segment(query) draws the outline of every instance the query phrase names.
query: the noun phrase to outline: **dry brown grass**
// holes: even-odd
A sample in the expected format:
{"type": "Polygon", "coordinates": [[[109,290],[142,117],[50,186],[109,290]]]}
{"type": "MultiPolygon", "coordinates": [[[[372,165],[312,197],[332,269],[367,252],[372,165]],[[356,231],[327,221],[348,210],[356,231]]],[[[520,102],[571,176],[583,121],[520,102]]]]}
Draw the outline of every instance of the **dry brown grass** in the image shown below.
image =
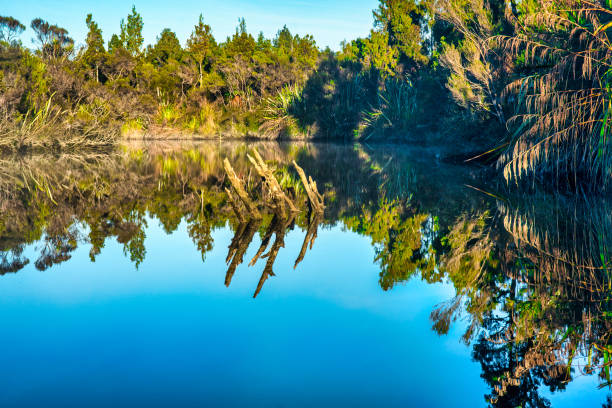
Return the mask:
{"type": "Polygon", "coordinates": [[[20,151],[32,149],[50,149],[64,151],[71,151],[113,146],[117,138],[117,131],[113,128],[108,126],[101,126],[97,121],[85,126],[75,124],[71,119],[73,115],[53,104],[51,96],[42,108],[28,111],[23,117],[13,118],[6,116],[0,122],[0,151],[20,151]]]}

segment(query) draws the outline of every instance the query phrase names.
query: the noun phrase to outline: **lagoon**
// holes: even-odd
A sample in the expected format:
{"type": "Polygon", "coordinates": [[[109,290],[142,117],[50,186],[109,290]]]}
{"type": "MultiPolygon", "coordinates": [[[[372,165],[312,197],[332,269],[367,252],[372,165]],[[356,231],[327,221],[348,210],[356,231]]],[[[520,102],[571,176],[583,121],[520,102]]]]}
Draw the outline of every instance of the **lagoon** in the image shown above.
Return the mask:
{"type": "Polygon", "coordinates": [[[39,154],[3,158],[0,207],[0,309],[2,313],[0,366],[6,368],[0,398],[1,406],[245,406],[547,406],[596,406],[605,404],[609,391],[609,337],[612,332],[609,257],[612,221],[607,199],[568,198],[539,191],[518,195],[487,180],[481,168],[446,161],[442,153],[418,146],[313,143],[169,142],[131,142],[116,150],[75,156],[39,154]],[[247,228],[232,211],[223,188],[227,182],[221,162],[226,158],[254,191],[258,182],[245,155],[255,148],[273,169],[282,187],[302,205],[296,219],[279,229],[271,212],[256,222],[241,261],[231,254],[247,228]],[[317,183],[327,206],[320,220],[308,213],[303,190],[290,164],[294,159],[317,183]],[[268,234],[270,247],[279,242],[278,252],[255,258],[268,234]],[[316,234],[298,263],[305,239],[314,227],[316,234]],[[272,274],[265,268],[272,256],[272,274]]]}

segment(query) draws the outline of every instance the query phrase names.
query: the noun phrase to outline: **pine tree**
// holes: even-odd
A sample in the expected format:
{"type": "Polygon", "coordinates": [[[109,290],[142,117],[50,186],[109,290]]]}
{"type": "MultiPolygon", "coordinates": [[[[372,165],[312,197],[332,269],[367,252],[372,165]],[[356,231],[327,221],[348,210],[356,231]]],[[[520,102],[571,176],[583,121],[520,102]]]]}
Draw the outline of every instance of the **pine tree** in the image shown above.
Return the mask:
{"type": "Polygon", "coordinates": [[[108,45],[108,47],[109,53],[113,54],[118,50],[123,48],[123,45],[118,35],[117,34],[113,34],[110,39],[108,45]]]}
{"type": "Polygon", "coordinates": [[[175,33],[168,28],[165,28],[158,37],[155,46],[149,48],[147,58],[150,61],[158,65],[162,65],[166,63],[171,59],[178,61],[182,59],[183,50],[175,33]]]}
{"type": "Polygon", "coordinates": [[[83,57],[84,64],[95,71],[96,82],[99,82],[99,73],[101,65],[103,64],[106,58],[106,52],[104,47],[104,43],[101,30],[96,22],[92,18],[92,14],[87,14],[86,23],[89,29],[86,41],[87,47],[83,57]]]}
{"type": "Polygon", "coordinates": [[[422,32],[429,22],[432,6],[430,1],[402,0],[380,0],[379,7],[373,13],[375,26],[378,30],[388,33],[389,39],[389,45],[395,47],[405,56],[416,62],[425,62],[427,59],[422,50],[423,44],[422,32]]]}
{"type": "Polygon", "coordinates": [[[199,79],[199,84],[200,88],[203,88],[203,77],[206,66],[211,64],[217,44],[212,34],[212,31],[210,26],[204,23],[202,14],[200,14],[198,23],[194,28],[194,30],[187,41],[187,48],[192,58],[198,67],[199,79]]]}
{"type": "Polygon", "coordinates": [[[132,56],[136,57],[140,55],[144,39],[142,34],[143,24],[142,18],[133,5],[131,13],[127,18],[127,24],[123,19],[120,24],[121,29],[120,40],[124,47],[132,56]]]}

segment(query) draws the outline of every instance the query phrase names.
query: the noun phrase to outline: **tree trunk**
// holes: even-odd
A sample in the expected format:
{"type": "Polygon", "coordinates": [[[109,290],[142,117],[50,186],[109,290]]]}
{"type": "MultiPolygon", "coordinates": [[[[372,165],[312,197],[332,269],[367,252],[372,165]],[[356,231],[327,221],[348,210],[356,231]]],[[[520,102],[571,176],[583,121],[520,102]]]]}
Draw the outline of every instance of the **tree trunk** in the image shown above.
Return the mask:
{"type": "Polygon", "coordinates": [[[200,89],[203,89],[203,68],[202,61],[200,61],[199,64],[199,85],[200,89]]]}

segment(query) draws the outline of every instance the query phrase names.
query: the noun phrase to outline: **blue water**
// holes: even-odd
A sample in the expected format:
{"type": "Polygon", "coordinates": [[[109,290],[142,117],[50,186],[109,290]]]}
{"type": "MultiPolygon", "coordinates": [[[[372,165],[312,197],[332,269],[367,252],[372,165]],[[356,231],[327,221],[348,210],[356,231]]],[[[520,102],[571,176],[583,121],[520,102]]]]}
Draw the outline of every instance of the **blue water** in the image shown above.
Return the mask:
{"type": "MultiPolygon", "coordinates": [[[[320,230],[317,243],[297,269],[293,269],[294,256],[299,251],[304,234],[298,229],[290,232],[275,264],[275,276],[269,278],[257,299],[251,298],[264,263],[239,267],[229,288],[224,287],[225,255],[233,234],[229,227],[214,231],[215,245],[204,263],[189,238],[184,223],[170,236],[151,218],[146,234],[147,257],[137,270],[124,256],[120,245],[110,240],[94,264],[90,263],[87,244],[78,247],[71,260],[42,273],[29,266],[17,274],[5,275],[0,281],[0,307],[2,311],[0,367],[4,370],[0,406],[47,406],[58,407],[127,406],[359,406],[472,407],[485,406],[486,385],[480,378],[480,365],[472,361],[470,348],[458,341],[465,325],[458,322],[447,336],[438,337],[431,329],[429,314],[435,305],[454,296],[454,289],[448,284],[427,285],[416,278],[387,292],[380,290],[374,252],[369,239],[336,227],[320,230]]],[[[594,380],[573,382],[567,392],[553,396],[554,406],[590,406],[605,399],[606,391],[594,392],[594,380]]],[[[245,258],[250,259],[259,244],[257,235],[245,258]]],[[[31,246],[25,255],[34,254],[31,246]]]]}
{"type": "Polygon", "coordinates": [[[587,294],[575,280],[583,271],[557,264],[538,248],[536,237],[548,236],[551,253],[578,259],[578,264],[592,265],[601,245],[609,248],[612,226],[609,203],[596,201],[587,205],[550,195],[515,195],[484,179],[483,168],[447,163],[432,149],[391,145],[255,144],[205,142],[191,145],[129,146],[121,153],[90,157],[32,155],[12,162],[5,171],[13,182],[0,185],[0,366],[4,373],[0,386],[0,407],[226,407],[506,407],[503,397],[522,402],[522,408],[534,407],[537,394],[555,407],[601,407],[612,391],[605,385],[603,361],[595,361],[594,375],[580,375],[586,361],[583,349],[605,346],[610,333],[610,304],[606,300],[609,274],[593,274],[588,283],[605,289],[587,294]],[[262,290],[253,298],[268,258],[248,266],[273,218],[252,188],[266,217],[226,288],[227,250],[240,228],[223,192],[225,174],[220,161],[227,156],[243,179],[250,178],[246,151],[255,147],[277,170],[278,178],[290,195],[293,187],[288,164],[294,159],[316,180],[325,197],[326,209],[314,243],[294,270],[309,220],[304,209],[287,235],[262,290]],[[463,295],[447,335],[436,334],[430,315],[440,304],[450,304],[457,295],[463,295]],[[585,336],[575,359],[564,348],[567,329],[583,330],[585,312],[594,336],[585,336]],[[499,327],[511,334],[500,348],[487,350],[476,361],[479,340],[494,338],[499,327]],[[573,368],[570,382],[562,374],[550,383],[565,389],[552,392],[541,380],[570,360],[573,368]],[[452,249],[447,240],[465,222],[477,225],[483,219],[483,233],[457,238],[452,249]],[[497,403],[486,398],[495,392],[485,379],[503,385],[507,374],[520,379],[520,385],[503,390],[497,403]],[[482,247],[489,248],[490,264],[470,265],[468,259],[482,247]],[[23,188],[34,175],[48,180],[51,190],[23,188]],[[473,318],[478,331],[467,345],[461,340],[473,318]],[[534,364],[533,352],[545,352],[553,367],[534,364]],[[528,313],[539,302],[546,302],[545,313],[528,313]],[[91,262],[92,241],[103,247],[91,262]],[[451,265],[458,252],[468,267],[451,265]],[[473,278],[478,265],[485,265],[487,273],[473,278]],[[27,266],[16,262],[23,246],[27,266]],[[214,224],[210,249],[205,231],[214,224]],[[560,265],[562,274],[542,281],[560,265]],[[144,245],[139,242],[139,226],[144,226],[144,245]],[[547,341],[547,335],[556,336],[552,349],[547,341]],[[530,276],[529,261],[538,275],[530,276]],[[508,319],[511,313],[527,320],[508,319]],[[529,368],[517,375],[516,366],[529,368]],[[497,316],[507,319],[496,327],[497,316]]]}

